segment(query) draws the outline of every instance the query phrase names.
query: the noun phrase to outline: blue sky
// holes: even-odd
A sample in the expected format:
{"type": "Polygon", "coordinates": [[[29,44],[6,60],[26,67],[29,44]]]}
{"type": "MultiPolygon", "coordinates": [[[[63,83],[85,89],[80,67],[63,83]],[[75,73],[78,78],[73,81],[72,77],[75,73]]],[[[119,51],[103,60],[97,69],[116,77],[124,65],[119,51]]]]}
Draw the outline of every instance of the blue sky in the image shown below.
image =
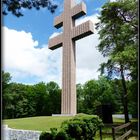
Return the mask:
{"type": "MultiPolygon", "coordinates": [[[[52,51],[48,49],[48,41],[50,36],[53,36],[59,32],[61,32],[61,29],[54,29],[53,24],[54,18],[59,15],[63,10],[63,0],[53,0],[59,5],[56,11],[53,15],[46,9],[42,9],[38,11],[34,9],[32,10],[23,10],[24,16],[19,18],[16,17],[11,14],[3,17],[2,34],[3,32],[3,69],[6,71],[11,73],[12,77],[12,81],[21,83],[30,84],[34,84],[43,81],[45,82],[54,81],[58,83],[61,87],[62,65],[62,48],[52,51]]],[[[97,79],[99,74],[97,71],[100,63],[101,63],[107,60],[101,56],[101,55],[96,48],[99,42],[97,31],[95,30],[94,34],[87,37],[76,42],[76,48],[77,70],[76,68],[77,76],[77,83],[83,83],[91,79],[97,79]]],[[[87,6],[87,15],[77,21],[77,25],[87,20],[92,20],[95,24],[98,20],[97,17],[99,13],[99,10],[106,0],[83,0],[87,6]]],[[[81,2],[82,0],[77,0],[77,3],[81,2]]]]}

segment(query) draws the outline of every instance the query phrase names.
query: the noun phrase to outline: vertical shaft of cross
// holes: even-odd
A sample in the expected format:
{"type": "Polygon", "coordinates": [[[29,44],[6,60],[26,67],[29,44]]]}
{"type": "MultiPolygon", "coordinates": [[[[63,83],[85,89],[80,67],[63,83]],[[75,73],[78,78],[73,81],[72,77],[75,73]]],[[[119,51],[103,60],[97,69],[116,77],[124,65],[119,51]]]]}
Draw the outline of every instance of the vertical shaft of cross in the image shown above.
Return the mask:
{"type": "Polygon", "coordinates": [[[62,95],[61,110],[61,114],[76,114],[76,82],[75,78],[76,76],[75,72],[76,70],[75,49],[75,43],[71,38],[71,31],[72,29],[75,25],[75,21],[72,19],[71,14],[71,9],[74,5],[74,1],[70,0],[65,0],[64,12],[66,13],[63,18],[64,18],[63,25],[64,30],[63,50],[63,61],[62,76],[63,74],[62,83],[62,95]]]}
{"type": "Polygon", "coordinates": [[[64,11],[67,11],[67,9],[71,10],[72,8],[73,7],[74,7],[76,3],[75,4],[75,0],[64,0],[64,11]]]}
{"type": "Polygon", "coordinates": [[[62,86],[61,105],[61,114],[65,114],[74,115],[77,113],[76,100],[76,59],[75,41],[87,36],[91,34],[93,34],[93,25],[91,21],[88,21],[77,26],[75,26],[75,20],[82,16],[86,14],[86,6],[83,2],[77,5],[76,6],[75,0],[64,0],[64,11],[61,15],[56,17],[54,22],[54,26],[57,28],[59,28],[63,26],[64,31],[60,34],[55,37],[50,39],[49,42],[49,49],[53,50],[62,46],[63,46],[63,54],[62,79],[62,86]]]}

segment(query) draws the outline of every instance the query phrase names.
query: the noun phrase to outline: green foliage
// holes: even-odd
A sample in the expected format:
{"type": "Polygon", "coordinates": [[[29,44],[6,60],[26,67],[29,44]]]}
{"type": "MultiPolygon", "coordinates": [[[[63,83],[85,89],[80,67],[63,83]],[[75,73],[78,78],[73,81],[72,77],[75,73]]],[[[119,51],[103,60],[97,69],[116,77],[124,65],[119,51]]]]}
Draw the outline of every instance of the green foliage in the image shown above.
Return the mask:
{"type": "Polygon", "coordinates": [[[70,140],[70,139],[67,134],[67,133],[63,131],[59,131],[61,132],[58,132],[55,138],[55,140],[70,140]]]}
{"type": "Polygon", "coordinates": [[[49,96],[47,92],[47,88],[45,83],[43,82],[41,82],[33,86],[33,89],[35,94],[34,98],[35,98],[36,105],[35,109],[36,111],[36,115],[39,116],[44,115],[46,112],[45,107],[47,100],[48,96],[49,96]]]}
{"type": "Polygon", "coordinates": [[[100,40],[100,44],[97,46],[99,50],[104,56],[108,56],[109,60],[112,63],[106,63],[105,67],[107,67],[108,71],[109,72],[113,70],[117,70],[119,67],[119,65],[123,65],[123,71],[128,70],[129,70],[130,74],[133,79],[137,74],[137,70],[138,60],[137,55],[138,57],[138,7],[137,0],[119,0],[115,2],[109,2],[107,3],[102,7],[101,16],[99,17],[100,21],[97,25],[97,27],[99,30],[100,40]],[[117,64],[117,69],[116,67],[117,64]]]}
{"type": "Polygon", "coordinates": [[[41,82],[35,85],[27,85],[16,83],[10,83],[11,77],[9,73],[4,73],[3,71],[2,86],[2,97],[3,101],[2,104],[3,110],[2,108],[3,113],[3,117],[4,119],[9,118],[15,118],[30,117],[34,116],[51,115],[57,113],[59,114],[60,112],[61,91],[59,88],[58,84],[54,82],[51,82],[47,84],[41,82]]]}
{"type": "Polygon", "coordinates": [[[105,104],[109,102],[114,107],[114,111],[118,108],[116,107],[118,103],[117,98],[119,95],[119,93],[117,97],[116,90],[117,90],[115,86],[116,86],[113,80],[108,80],[106,77],[100,76],[98,80],[91,80],[86,82],[83,86],[83,94],[84,92],[83,98],[83,102],[82,104],[83,108],[83,112],[89,114],[95,114],[96,112],[96,107],[102,104],[105,104]]]}
{"type": "Polygon", "coordinates": [[[55,140],[53,138],[53,134],[48,132],[42,132],[40,136],[39,140],[55,140]]]}
{"type": "Polygon", "coordinates": [[[57,5],[51,2],[53,1],[50,0],[2,0],[2,11],[3,15],[7,15],[10,12],[17,17],[19,17],[23,16],[22,12],[22,8],[26,9],[30,9],[34,8],[38,10],[41,8],[45,8],[47,7],[50,12],[51,10],[51,13],[55,13],[54,12],[57,7],[57,5]]]}
{"type": "Polygon", "coordinates": [[[67,121],[63,122],[61,128],[67,133],[69,137],[78,140],[76,139],[81,140],[86,140],[84,139],[90,140],[94,139],[94,137],[96,133],[97,130],[99,130],[99,127],[103,125],[102,124],[101,120],[97,117],[91,115],[81,114],[74,117],[74,118],[67,121]]]}
{"type": "Polygon", "coordinates": [[[10,73],[2,71],[2,88],[5,89],[6,89],[6,88],[8,85],[12,77],[11,77],[10,73]]]}
{"type": "MultiPolygon", "coordinates": [[[[57,83],[53,82],[46,83],[42,82],[39,83],[34,85],[27,85],[16,83],[14,83],[10,82],[11,78],[10,74],[6,74],[3,71],[3,77],[6,75],[7,78],[3,78],[2,81],[3,85],[2,92],[2,107],[3,119],[12,118],[32,117],[35,116],[46,116],[54,114],[60,114],[61,108],[61,90],[58,85],[57,83]],[[3,80],[6,79],[8,80],[3,80]]],[[[110,80],[103,76],[100,76],[98,80],[90,80],[88,81],[84,84],[77,84],[77,105],[78,113],[95,114],[96,114],[96,110],[98,105],[105,104],[109,102],[113,107],[113,112],[116,113],[123,113],[122,97],[123,89],[121,84],[121,80],[113,79],[115,80],[110,80]]],[[[128,95],[128,99],[129,103],[128,102],[129,113],[134,114],[132,115],[137,116],[138,109],[137,104],[138,96],[137,94],[136,81],[134,80],[127,82],[128,95]]]]}
{"type": "Polygon", "coordinates": [[[103,73],[105,68],[106,68],[108,73],[108,77],[110,77],[114,76],[114,74],[118,75],[119,74],[121,78],[122,82],[123,92],[122,101],[123,101],[125,117],[127,123],[129,121],[128,114],[128,104],[127,100],[128,90],[125,79],[126,73],[128,73],[127,76],[131,76],[131,78],[137,81],[138,71],[138,42],[138,1],[136,0],[117,0],[119,1],[112,2],[108,2],[102,7],[101,14],[99,18],[100,22],[97,25],[97,29],[99,29],[99,33],[100,37],[99,36],[100,41],[99,45],[97,47],[99,50],[103,55],[108,57],[108,62],[106,63],[101,64],[101,74],[103,73]]]}
{"type": "Polygon", "coordinates": [[[76,85],[77,99],[77,112],[80,113],[80,112],[84,112],[84,107],[83,106],[84,100],[84,96],[83,85],[79,84],[76,85]]]}
{"type": "Polygon", "coordinates": [[[4,116],[4,112],[2,115],[2,118],[4,118],[5,115],[7,117],[7,113],[8,113],[10,109],[11,111],[14,107],[15,106],[11,105],[11,100],[14,98],[9,95],[10,91],[9,92],[10,85],[10,81],[12,77],[11,77],[10,73],[2,71],[2,92],[3,90],[2,99],[3,99],[2,102],[2,110],[5,110],[7,107],[7,110],[4,116]]]}
{"type": "MultiPolygon", "coordinates": [[[[103,125],[101,120],[96,116],[96,117],[91,115],[81,114],[79,115],[77,115],[73,118],[69,120],[65,121],[62,123],[60,131],[54,133],[52,130],[50,133],[50,135],[47,132],[47,134],[43,132],[40,137],[40,140],[44,140],[46,139],[42,139],[42,135],[45,136],[43,135],[47,136],[46,135],[53,136],[50,139],[48,137],[48,140],[49,140],[53,137],[53,140],[83,140],[94,140],[95,135],[97,130],[99,130],[99,128],[103,125]]],[[[45,138],[44,136],[43,138],[45,138]]]]}
{"type": "Polygon", "coordinates": [[[61,106],[61,91],[57,83],[56,83],[52,81],[50,82],[46,85],[47,89],[48,97],[46,103],[47,104],[46,107],[47,113],[48,111],[47,115],[52,115],[52,113],[55,114],[60,114],[61,106]]]}
{"type": "Polygon", "coordinates": [[[139,118],[138,117],[138,85],[137,81],[130,81],[132,82],[128,82],[128,101],[129,101],[128,105],[129,109],[129,113],[133,115],[133,117],[139,118]]]}

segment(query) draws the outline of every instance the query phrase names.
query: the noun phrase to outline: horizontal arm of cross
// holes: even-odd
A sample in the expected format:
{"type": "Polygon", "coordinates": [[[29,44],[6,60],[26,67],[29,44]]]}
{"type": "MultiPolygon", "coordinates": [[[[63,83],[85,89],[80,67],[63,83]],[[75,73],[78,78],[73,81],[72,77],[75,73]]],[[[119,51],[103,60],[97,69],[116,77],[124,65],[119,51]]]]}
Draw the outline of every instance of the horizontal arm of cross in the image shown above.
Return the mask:
{"type": "Polygon", "coordinates": [[[76,19],[86,14],[86,7],[85,2],[84,4],[83,2],[79,4],[72,8],[71,15],[73,19],[76,19]]]}
{"type": "MultiPolygon", "coordinates": [[[[83,3],[81,3],[73,7],[71,11],[71,17],[74,19],[76,19],[86,14],[86,7],[85,3],[81,2],[83,3]]],[[[63,26],[63,19],[64,21],[63,17],[64,19],[63,14],[65,13],[60,14],[62,15],[57,16],[54,20],[54,27],[59,28],[63,26]]]]}
{"type": "Polygon", "coordinates": [[[93,27],[93,23],[91,21],[87,21],[87,22],[81,24],[77,26],[72,29],[72,39],[75,40],[75,41],[85,37],[91,34],[93,34],[94,30],[93,27]]]}
{"type": "Polygon", "coordinates": [[[54,27],[58,28],[57,29],[63,26],[63,12],[61,15],[57,16],[54,20],[54,27]]]}
{"type": "Polygon", "coordinates": [[[62,41],[63,33],[60,34],[54,37],[49,40],[49,46],[48,44],[49,49],[53,50],[62,46],[62,41]]]}

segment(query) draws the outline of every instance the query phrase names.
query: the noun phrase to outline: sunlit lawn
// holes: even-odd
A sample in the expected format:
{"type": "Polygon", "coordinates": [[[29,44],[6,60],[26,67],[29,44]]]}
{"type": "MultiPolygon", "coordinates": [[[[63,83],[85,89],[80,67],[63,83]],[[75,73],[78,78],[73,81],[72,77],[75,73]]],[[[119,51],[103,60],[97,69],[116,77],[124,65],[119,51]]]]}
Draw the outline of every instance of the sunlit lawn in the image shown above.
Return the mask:
{"type": "Polygon", "coordinates": [[[3,121],[3,123],[8,125],[8,127],[17,129],[32,130],[45,131],[49,131],[51,127],[52,128],[59,128],[62,122],[65,120],[72,118],[71,116],[52,116],[54,117],[50,116],[42,116],[44,117],[40,116],[42,117],[31,117],[27,118],[13,119],[8,119],[3,121]]]}
{"type": "MultiPolygon", "coordinates": [[[[62,122],[64,121],[72,118],[72,116],[43,116],[44,117],[40,116],[42,117],[32,117],[26,118],[12,119],[8,119],[3,121],[3,123],[8,125],[8,127],[18,129],[30,130],[45,131],[50,131],[50,128],[57,128],[59,129],[61,125],[62,122]]],[[[119,119],[113,118],[113,122],[116,123],[124,123],[124,119],[119,119]]],[[[110,135],[105,135],[104,133],[103,138],[103,140],[112,140],[112,136],[110,135]]],[[[99,131],[98,131],[96,135],[95,140],[100,140],[99,131]]],[[[105,132],[110,131],[111,133],[111,128],[109,131],[109,128],[104,128],[104,129],[105,132]]],[[[132,137],[128,140],[137,140],[137,138],[136,137],[132,137]]],[[[139,120],[135,119],[131,119],[131,122],[135,122],[135,123],[139,120]]]]}

